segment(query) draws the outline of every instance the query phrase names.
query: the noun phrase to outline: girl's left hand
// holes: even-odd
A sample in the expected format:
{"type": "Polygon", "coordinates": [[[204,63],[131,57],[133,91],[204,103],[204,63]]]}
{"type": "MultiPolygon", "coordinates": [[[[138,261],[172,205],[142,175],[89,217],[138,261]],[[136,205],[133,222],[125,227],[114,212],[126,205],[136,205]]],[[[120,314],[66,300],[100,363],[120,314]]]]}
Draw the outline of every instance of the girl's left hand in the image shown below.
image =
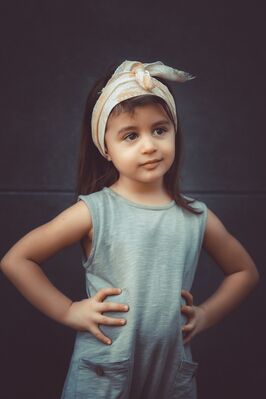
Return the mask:
{"type": "Polygon", "coordinates": [[[204,309],[198,306],[193,305],[193,296],[189,291],[185,290],[181,290],[181,295],[186,299],[187,305],[181,306],[181,312],[186,314],[189,322],[182,326],[182,332],[186,332],[186,336],[184,339],[184,344],[188,343],[192,338],[194,336],[203,330],[204,330],[204,326],[206,321],[206,317],[204,309]]]}

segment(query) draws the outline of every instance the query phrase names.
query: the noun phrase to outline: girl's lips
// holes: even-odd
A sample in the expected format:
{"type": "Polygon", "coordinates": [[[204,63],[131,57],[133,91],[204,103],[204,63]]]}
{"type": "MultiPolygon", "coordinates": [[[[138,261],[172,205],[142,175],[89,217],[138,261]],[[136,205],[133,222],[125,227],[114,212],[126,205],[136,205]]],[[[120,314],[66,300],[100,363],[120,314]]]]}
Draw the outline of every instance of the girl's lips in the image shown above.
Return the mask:
{"type": "Polygon", "coordinates": [[[163,160],[161,159],[155,159],[157,158],[153,159],[150,161],[148,161],[141,165],[143,165],[149,163],[153,163],[163,160]]]}
{"type": "Polygon", "coordinates": [[[142,166],[145,167],[150,168],[148,169],[153,168],[154,168],[162,161],[158,161],[156,162],[143,164],[142,166]]]}

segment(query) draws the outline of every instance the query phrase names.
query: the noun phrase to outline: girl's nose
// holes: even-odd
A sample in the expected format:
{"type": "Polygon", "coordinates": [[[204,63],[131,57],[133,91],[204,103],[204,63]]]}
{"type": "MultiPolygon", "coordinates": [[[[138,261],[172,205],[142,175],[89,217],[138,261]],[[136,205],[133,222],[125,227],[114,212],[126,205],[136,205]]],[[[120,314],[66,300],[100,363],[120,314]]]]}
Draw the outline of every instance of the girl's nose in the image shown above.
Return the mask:
{"type": "Polygon", "coordinates": [[[146,152],[149,151],[153,151],[157,148],[155,143],[152,137],[143,137],[141,143],[141,147],[142,151],[146,152]]]}

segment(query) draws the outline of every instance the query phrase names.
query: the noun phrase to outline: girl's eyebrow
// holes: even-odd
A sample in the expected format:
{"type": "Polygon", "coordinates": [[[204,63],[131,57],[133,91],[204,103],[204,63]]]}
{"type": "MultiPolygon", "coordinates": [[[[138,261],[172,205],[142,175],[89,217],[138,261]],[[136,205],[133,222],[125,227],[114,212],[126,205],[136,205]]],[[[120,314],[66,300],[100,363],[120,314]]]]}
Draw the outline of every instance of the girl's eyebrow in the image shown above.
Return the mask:
{"type": "MultiPolygon", "coordinates": [[[[118,131],[117,135],[120,135],[125,131],[132,129],[136,129],[139,127],[135,126],[131,125],[132,126],[126,126],[122,128],[118,131]]],[[[163,124],[170,125],[170,121],[166,119],[161,119],[163,120],[160,120],[152,124],[151,127],[154,127],[160,124],[163,124]]]]}

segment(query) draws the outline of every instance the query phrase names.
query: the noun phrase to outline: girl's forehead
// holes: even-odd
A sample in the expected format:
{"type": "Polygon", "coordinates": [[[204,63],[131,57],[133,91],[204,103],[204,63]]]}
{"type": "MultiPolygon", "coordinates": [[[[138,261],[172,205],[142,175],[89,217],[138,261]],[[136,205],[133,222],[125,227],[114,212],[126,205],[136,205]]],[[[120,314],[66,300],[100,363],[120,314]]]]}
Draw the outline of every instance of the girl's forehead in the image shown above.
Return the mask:
{"type": "Polygon", "coordinates": [[[145,118],[151,118],[151,119],[155,118],[159,116],[163,116],[167,118],[169,121],[169,118],[166,112],[163,107],[159,104],[146,104],[144,105],[137,106],[130,110],[123,110],[119,113],[115,112],[110,114],[108,118],[107,125],[113,124],[120,123],[124,121],[140,119],[145,118]]]}

